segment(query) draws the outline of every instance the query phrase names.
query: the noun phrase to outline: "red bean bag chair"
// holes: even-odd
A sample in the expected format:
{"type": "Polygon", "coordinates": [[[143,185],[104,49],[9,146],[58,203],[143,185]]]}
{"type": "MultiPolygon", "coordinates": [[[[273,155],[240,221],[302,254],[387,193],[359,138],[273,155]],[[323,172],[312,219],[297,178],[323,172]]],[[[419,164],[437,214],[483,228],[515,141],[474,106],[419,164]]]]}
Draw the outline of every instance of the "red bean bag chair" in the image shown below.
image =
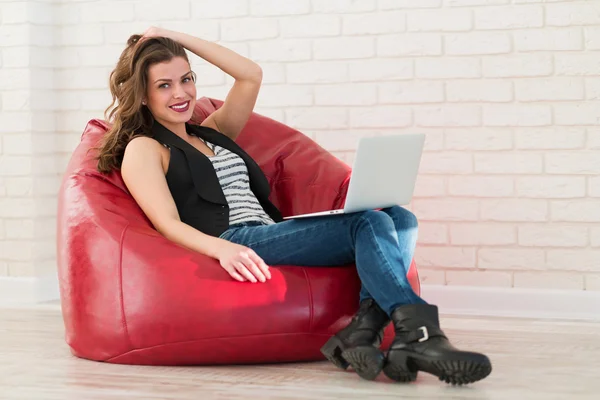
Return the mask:
{"type": "MultiPolygon", "coordinates": [[[[57,231],[58,260],[62,309],[66,333],[66,341],[74,355],[82,358],[119,364],[181,365],[233,364],[324,360],[319,350],[329,337],[345,326],[358,308],[359,280],[354,266],[319,267],[277,266],[271,269],[273,278],[266,284],[241,283],[233,280],[220,266],[217,260],[186,249],[166,239],[155,230],[128,192],[118,171],[106,176],[96,172],[92,149],[108,127],[105,122],[94,119],[89,122],[67,168],[60,190],[57,231]]],[[[271,200],[286,215],[319,211],[343,206],[351,170],[302,133],[266,117],[254,113],[237,141],[262,167],[273,189],[271,200]]],[[[204,98],[199,100],[195,110],[194,122],[198,122],[222,105],[220,101],[204,98]]],[[[409,278],[416,292],[420,291],[416,267],[412,264],[409,278]]],[[[389,325],[384,344],[389,345],[393,332],[389,325]]]]}

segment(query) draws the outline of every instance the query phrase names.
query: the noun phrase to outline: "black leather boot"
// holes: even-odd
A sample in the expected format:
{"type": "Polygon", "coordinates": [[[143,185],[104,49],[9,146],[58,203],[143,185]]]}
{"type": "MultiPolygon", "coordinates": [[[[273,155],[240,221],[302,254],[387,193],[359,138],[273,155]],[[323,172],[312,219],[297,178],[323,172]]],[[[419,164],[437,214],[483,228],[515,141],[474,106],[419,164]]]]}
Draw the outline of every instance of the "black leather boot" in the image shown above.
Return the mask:
{"type": "Polygon", "coordinates": [[[425,304],[410,305],[400,306],[393,311],[391,316],[394,324],[396,336],[387,354],[386,364],[383,369],[385,375],[396,381],[403,382],[415,381],[418,371],[426,372],[437,376],[441,380],[454,385],[461,385],[478,381],[486,377],[491,373],[492,367],[488,357],[479,353],[461,351],[454,347],[440,328],[437,306],[425,304]]]}
{"type": "Polygon", "coordinates": [[[328,342],[321,348],[321,352],[335,365],[342,369],[347,369],[350,364],[357,374],[365,379],[374,380],[383,368],[385,357],[379,347],[382,341],[384,329],[390,323],[390,318],[373,299],[366,299],[361,302],[358,312],[353,318],[349,325],[330,338],[328,342]]]}

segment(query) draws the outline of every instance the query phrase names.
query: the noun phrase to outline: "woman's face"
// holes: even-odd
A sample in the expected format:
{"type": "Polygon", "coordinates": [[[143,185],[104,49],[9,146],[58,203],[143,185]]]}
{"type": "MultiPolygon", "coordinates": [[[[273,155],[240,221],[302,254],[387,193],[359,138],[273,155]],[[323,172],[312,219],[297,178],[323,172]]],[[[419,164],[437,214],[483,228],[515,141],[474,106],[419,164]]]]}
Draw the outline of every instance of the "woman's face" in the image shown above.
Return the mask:
{"type": "Polygon", "coordinates": [[[170,61],[151,65],[148,70],[147,88],[147,92],[145,101],[147,106],[157,121],[168,128],[174,125],[187,122],[191,119],[196,101],[196,89],[189,63],[183,57],[174,57],[170,61]]]}

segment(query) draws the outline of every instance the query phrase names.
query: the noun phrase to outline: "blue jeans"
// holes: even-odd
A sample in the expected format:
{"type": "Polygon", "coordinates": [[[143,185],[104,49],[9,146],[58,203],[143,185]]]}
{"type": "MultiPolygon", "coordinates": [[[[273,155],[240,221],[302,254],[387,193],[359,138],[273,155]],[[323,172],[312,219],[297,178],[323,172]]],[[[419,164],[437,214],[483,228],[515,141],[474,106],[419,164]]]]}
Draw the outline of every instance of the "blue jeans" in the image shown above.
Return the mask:
{"type": "Polygon", "coordinates": [[[326,266],[341,266],[355,263],[362,285],[360,295],[360,301],[372,297],[388,315],[398,306],[409,304],[426,303],[413,290],[407,278],[407,273],[412,260],[416,243],[418,226],[416,217],[410,211],[398,206],[377,210],[323,217],[288,220],[270,225],[251,225],[232,226],[219,237],[223,239],[251,248],[269,265],[326,266]]]}

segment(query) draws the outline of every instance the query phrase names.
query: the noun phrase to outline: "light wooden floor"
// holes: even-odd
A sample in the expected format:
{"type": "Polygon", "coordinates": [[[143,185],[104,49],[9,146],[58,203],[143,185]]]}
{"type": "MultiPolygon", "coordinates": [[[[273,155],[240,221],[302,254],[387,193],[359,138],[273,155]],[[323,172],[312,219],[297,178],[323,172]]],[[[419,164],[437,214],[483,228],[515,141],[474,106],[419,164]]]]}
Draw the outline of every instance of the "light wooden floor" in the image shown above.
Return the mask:
{"type": "Polygon", "coordinates": [[[354,373],[337,370],[327,362],[277,365],[221,367],[147,367],[112,365],[77,359],[71,355],[63,339],[63,327],[58,305],[32,309],[0,309],[0,399],[88,400],[99,399],[376,399],[545,399],[600,399],[600,323],[596,323],[453,317],[442,317],[443,327],[454,343],[466,349],[482,351],[490,356],[494,369],[487,379],[467,387],[451,387],[424,373],[420,374],[417,382],[408,385],[392,383],[382,375],[374,382],[360,380],[354,373]]]}

